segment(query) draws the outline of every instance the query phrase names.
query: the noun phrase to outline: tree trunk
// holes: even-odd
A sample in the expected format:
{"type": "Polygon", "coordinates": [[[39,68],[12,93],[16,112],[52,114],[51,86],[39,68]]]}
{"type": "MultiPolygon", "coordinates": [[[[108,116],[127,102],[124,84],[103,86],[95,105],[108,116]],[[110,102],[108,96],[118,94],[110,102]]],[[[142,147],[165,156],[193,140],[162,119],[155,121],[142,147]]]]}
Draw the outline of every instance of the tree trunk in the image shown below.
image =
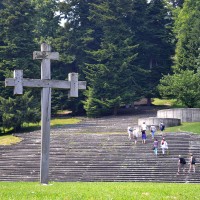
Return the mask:
{"type": "Polygon", "coordinates": [[[149,96],[147,99],[147,106],[151,106],[151,98],[149,96]]]}
{"type": "Polygon", "coordinates": [[[113,111],[113,115],[116,116],[118,112],[118,108],[119,107],[115,106],[113,111]]]}

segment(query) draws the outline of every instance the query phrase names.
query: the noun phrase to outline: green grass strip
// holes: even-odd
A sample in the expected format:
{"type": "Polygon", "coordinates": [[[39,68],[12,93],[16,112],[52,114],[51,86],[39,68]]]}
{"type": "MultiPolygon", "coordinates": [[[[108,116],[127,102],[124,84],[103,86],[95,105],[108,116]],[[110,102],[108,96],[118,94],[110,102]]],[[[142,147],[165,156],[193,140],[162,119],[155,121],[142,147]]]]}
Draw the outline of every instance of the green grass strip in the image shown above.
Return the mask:
{"type": "Polygon", "coordinates": [[[198,134],[200,134],[200,122],[184,122],[186,123],[182,123],[182,125],[173,127],[166,128],[166,132],[188,132],[198,134]]]}
{"type": "Polygon", "coordinates": [[[74,183],[64,183],[54,182],[47,185],[41,185],[38,183],[28,182],[1,182],[0,187],[0,199],[5,200],[70,200],[175,200],[189,200],[200,199],[200,184],[186,184],[164,183],[127,183],[123,182],[109,183],[96,182],[92,183],[82,183],[78,182],[74,183]]]}
{"type": "Polygon", "coordinates": [[[10,145],[15,144],[21,141],[22,139],[18,137],[16,137],[12,135],[4,135],[0,137],[0,145],[10,145]]]}

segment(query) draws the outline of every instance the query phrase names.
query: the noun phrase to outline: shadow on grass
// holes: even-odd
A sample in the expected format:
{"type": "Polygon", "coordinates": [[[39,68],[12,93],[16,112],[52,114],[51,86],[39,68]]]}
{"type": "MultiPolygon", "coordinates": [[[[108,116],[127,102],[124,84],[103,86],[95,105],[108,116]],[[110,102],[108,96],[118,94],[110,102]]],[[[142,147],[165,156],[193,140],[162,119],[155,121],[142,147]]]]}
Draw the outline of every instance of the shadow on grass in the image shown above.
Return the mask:
{"type": "MultiPolygon", "coordinates": [[[[9,135],[16,133],[18,134],[22,133],[26,133],[36,131],[41,130],[41,125],[34,125],[32,126],[27,126],[21,127],[21,129],[17,131],[13,130],[15,129],[7,130],[5,133],[1,132],[0,131],[0,136],[4,136],[9,135]]],[[[51,125],[51,128],[56,128],[61,127],[67,125],[65,124],[58,123],[58,124],[51,125]]]]}
{"type": "Polygon", "coordinates": [[[16,133],[20,134],[18,133],[24,133],[36,131],[41,129],[40,125],[37,125],[33,126],[21,127],[21,129],[16,131],[14,129],[6,130],[6,132],[0,132],[0,136],[4,136],[9,135],[16,133]]]}
{"type": "MultiPolygon", "coordinates": [[[[16,132],[17,133],[24,133],[36,131],[41,130],[41,125],[33,125],[35,126],[22,127],[21,130],[16,132]]],[[[65,125],[66,124],[53,124],[55,125],[51,125],[51,128],[61,127],[65,125]]]]}
{"type": "Polygon", "coordinates": [[[34,126],[22,127],[20,131],[17,131],[21,133],[22,131],[23,133],[36,131],[41,129],[41,126],[40,125],[36,125],[34,126]]]}

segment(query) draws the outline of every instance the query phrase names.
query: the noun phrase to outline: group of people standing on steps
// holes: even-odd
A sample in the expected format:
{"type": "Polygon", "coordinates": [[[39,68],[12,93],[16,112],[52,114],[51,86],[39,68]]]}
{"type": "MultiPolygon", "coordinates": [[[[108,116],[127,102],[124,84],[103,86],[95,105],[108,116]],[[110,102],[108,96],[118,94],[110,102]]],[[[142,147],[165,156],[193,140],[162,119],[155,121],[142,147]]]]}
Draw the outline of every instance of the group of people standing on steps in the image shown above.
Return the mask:
{"type": "MultiPolygon", "coordinates": [[[[146,130],[147,132],[147,126],[145,122],[142,123],[140,131],[139,129],[135,127],[133,128],[129,126],[127,129],[129,139],[132,140],[134,140],[134,143],[137,144],[138,137],[139,135],[139,133],[141,130],[142,144],[145,144],[146,142],[147,135],[146,130]]],[[[153,145],[153,150],[155,155],[157,156],[158,152],[159,143],[157,139],[155,139],[155,134],[157,130],[155,125],[151,125],[150,128],[151,135],[154,140],[153,145]]],[[[160,142],[160,146],[162,150],[162,154],[165,155],[167,148],[168,150],[168,146],[167,142],[163,136],[161,143],[160,142]]],[[[161,132],[163,132],[165,128],[165,126],[163,122],[160,122],[159,128],[161,132]]]]}
{"type": "MultiPolygon", "coordinates": [[[[145,144],[146,142],[147,134],[146,136],[147,126],[145,122],[142,123],[140,131],[139,129],[135,127],[133,128],[129,126],[127,129],[129,139],[132,140],[134,140],[134,143],[137,144],[139,133],[141,130],[142,144],[145,144]]],[[[157,130],[155,125],[151,125],[150,128],[151,135],[154,140],[152,149],[153,149],[155,156],[159,155],[158,154],[159,142],[155,136],[156,130],[157,130]]],[[[184,157],[180,155],[179,154],[178,165],[178,170],[177,175],[179,175],[180,171],[180,169],[183,169],[184,174],[185,173],[185,169],[186,161],[184,157]]],[[[189,168],[188,173],[192,172],[192,169],[195,174],[195,166],[196,160],[192,153],[189,160],[189,168]]],[[[162,150],[162,155],[164,156],[168,150],[168,144],[164,137],[163,137],[160,143],[160,146],[162,150]]],[[[163,122],[160,122],[159,127],[160,131],[163,132],[165,128],[165,126],[163,122]]]]}
{"type": "MultiPolygon", "coordinates": [[[[135,127],[133,128],[129,126],[127,129],[128,135],[128,136],[130,140],[134,140],[135,145],[136,144],[138,139],[139,133],[141,130],[142,144],[145,144],[146,143],[147,133],[146,135],[147,127],[147,126],[145,122],[143,122],[142,126],[141,124],[141,129],[139,130],[140,129],[135,127]]],[[[157,130],[155,125],[151,125],[150,128],[151,133],[152,137],[153,140],[155,135],[155,134],[157,130]]],[[[165,126],[163,122],[161,122],[159,126],[160,131],[163,132],[165,128],[165,126]]]]}

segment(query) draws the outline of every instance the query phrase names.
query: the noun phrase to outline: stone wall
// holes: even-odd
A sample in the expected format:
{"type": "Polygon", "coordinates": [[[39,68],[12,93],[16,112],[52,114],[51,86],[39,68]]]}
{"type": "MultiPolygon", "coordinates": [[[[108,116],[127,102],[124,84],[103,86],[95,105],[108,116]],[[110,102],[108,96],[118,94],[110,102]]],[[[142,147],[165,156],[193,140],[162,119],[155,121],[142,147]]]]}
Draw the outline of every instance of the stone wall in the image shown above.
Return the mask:
{"type": "Polygon", "coordinates": [[[166,109],[157,111],[157,117],[160,118],[176,118],[181,119],[181,122],[200,122],[200,108],[176,108],[172,109],[166,109]]]}
{"type": "Polygon", "coordinates": [[[144,122],[145,122],[148,128],[152,125],[156,125],[154,126],[159,127],[160,122],[163,122],[164,123],[166,127],[179,126],[181,124],[181,120],[180,119],[170,118],[163,118],[153,117],[150,117],[146,118],[142,118],[138,119],[138,124],[140,127],[143,123],[144,122]]]}

